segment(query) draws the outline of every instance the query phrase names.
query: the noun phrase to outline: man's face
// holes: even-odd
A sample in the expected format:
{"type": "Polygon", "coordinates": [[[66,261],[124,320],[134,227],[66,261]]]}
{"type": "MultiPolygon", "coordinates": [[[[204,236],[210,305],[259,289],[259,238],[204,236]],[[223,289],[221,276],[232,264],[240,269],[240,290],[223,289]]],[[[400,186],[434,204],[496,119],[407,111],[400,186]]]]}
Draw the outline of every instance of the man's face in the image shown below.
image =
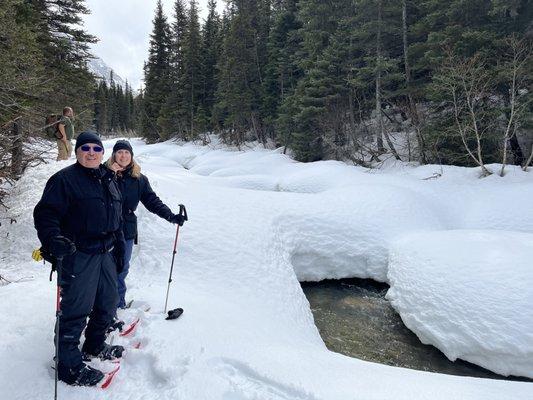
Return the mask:
{"type": "Polygon", "coordinates": [[[74,115],[74,113],[72,109],[69,109],[66,114],[66,116],[70,117],[71,119],[74,115]]]}
{"type": "Polygon", "coordinates": [[[104,150],[100,145],[92,143],[88,143],[79,147],[76,151],[76,156],[77,160],[83,167],[88,168],[98,168],[101,163],[103,158],[104,150]]]}

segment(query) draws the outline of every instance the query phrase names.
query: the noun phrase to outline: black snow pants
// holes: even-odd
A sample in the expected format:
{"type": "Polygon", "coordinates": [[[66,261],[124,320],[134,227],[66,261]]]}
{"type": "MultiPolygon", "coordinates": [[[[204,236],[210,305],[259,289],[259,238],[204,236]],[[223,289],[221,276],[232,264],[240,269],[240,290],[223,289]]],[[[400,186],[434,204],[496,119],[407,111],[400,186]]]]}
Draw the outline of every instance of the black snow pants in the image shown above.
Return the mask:
{"type": "Polygon", "coordinates": [[[87,323],[87,327],[85,331],[85,347],[93,349],[99,348],[105,339],[105,334],[115,315],[118,298],[117,291],[117,277],[116,266],[111,253],[88,254],[77,250],[75,254],[64,259],[61,274],[61,301],[60,305],[61,313],[59,323],[59,364],[64,368],[78,368],[82,363],[82,358],[79,346],[81,334],[87,323]]]}

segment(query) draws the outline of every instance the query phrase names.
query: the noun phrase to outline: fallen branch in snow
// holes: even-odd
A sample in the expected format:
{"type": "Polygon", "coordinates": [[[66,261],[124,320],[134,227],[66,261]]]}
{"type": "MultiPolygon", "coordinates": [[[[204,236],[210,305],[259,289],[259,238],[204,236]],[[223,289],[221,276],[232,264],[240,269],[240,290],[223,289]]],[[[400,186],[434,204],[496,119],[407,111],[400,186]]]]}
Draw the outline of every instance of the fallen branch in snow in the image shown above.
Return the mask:
{"type": "Polygon", "coordinates": [[[12,282],[5,278],[1,275],[0,276],[0,286],[4,286],[10,283],[12,283],[12,282]]]}
{"type": "Polygon", "coordinates": [[[0,286],[4,286],[9,284],[12,283],[16,283],[25,282],[31,280],[33,280],[34,277],[33,276],[23,277],[16,280],[10,280],[5,278],[4,276],[0,275],[0,286]]]}
{"type": "Polygon", "coordinates": [[[438,173],[437,172],[433,173],[433,175],[422,179],[423,180],[427,180],[440,178],[442,175],[442,173],[438,173]]]}

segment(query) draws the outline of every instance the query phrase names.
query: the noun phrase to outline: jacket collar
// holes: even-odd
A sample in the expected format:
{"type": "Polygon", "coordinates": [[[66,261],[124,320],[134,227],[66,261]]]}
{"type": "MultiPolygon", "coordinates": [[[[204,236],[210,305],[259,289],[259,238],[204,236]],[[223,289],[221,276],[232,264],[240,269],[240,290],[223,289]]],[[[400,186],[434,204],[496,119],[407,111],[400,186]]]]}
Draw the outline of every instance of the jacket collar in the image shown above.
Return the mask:
{"type": "Polygon", "coordinates": [[[83,166],[82,166],[77,160],[75,165],[76,165],[79,170],[83,171],[93,178],[100,179],[103,177],[102,165],[100,165],[96,168],[87,168],[83,166]]]}

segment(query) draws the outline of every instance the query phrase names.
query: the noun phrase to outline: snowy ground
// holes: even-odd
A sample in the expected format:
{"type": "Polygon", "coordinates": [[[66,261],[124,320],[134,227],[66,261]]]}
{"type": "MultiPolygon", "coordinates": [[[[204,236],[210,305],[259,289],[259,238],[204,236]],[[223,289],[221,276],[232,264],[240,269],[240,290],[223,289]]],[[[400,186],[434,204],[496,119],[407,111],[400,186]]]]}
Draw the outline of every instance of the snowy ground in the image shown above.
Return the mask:
{"type": "MultiPolygon", "coordinates": [[[[144,315],[136,335],[144,346],[127,354],[114,384],[108,391],[60,386],[60,398],[67,399],[214,399],[237,400],[268,399],[443,399],[533,399],[533,384],[441,375],[374,364],[333,353],[325,349],[298,281],[355,276],[391,282],[390,298],[408,326],[426,342],[439,346],[451,358],[482,354],[476,361],[500,372],[527,375],[533,353],[531,309],[533,280],[526,255],[532,246],[533,218],[530,207],[533,190],[533,175],[509,167],[506,178],[494,176],[479,180],[475,169],[445,167],[439,179],[425,179],[442,170],[432,165],[416,168],[397,165],[377,172],[334,162],[298,164],[278,152],[256,149],[240,152],[169,143],[148,146],[134,140],[135,155],[159,196],[176,211],[178,203],[186,203],[190,220],[182,229],[169,303],[186,309],[179,321],[165,321],[162,314],[175,228],[139,207],[140,244],[135,248],[129,281],[129,296],[152,303],[152,311],[144,315]]],[[[55,287],[48,280],[48,270],[30,259],[31,250],[38,246],[31,214],[49,175],[70,163],[62,162],[37,167],[20,180],[10,201],[10,213],[18,215],[16,224],[2,219],[0,230],[0,274],[21,282],[0,287],[0,399],[49,399],[54,394],[51,366],[55,287]]],[[[106,142],[108,152],[115,141],[106,142]]]]}

